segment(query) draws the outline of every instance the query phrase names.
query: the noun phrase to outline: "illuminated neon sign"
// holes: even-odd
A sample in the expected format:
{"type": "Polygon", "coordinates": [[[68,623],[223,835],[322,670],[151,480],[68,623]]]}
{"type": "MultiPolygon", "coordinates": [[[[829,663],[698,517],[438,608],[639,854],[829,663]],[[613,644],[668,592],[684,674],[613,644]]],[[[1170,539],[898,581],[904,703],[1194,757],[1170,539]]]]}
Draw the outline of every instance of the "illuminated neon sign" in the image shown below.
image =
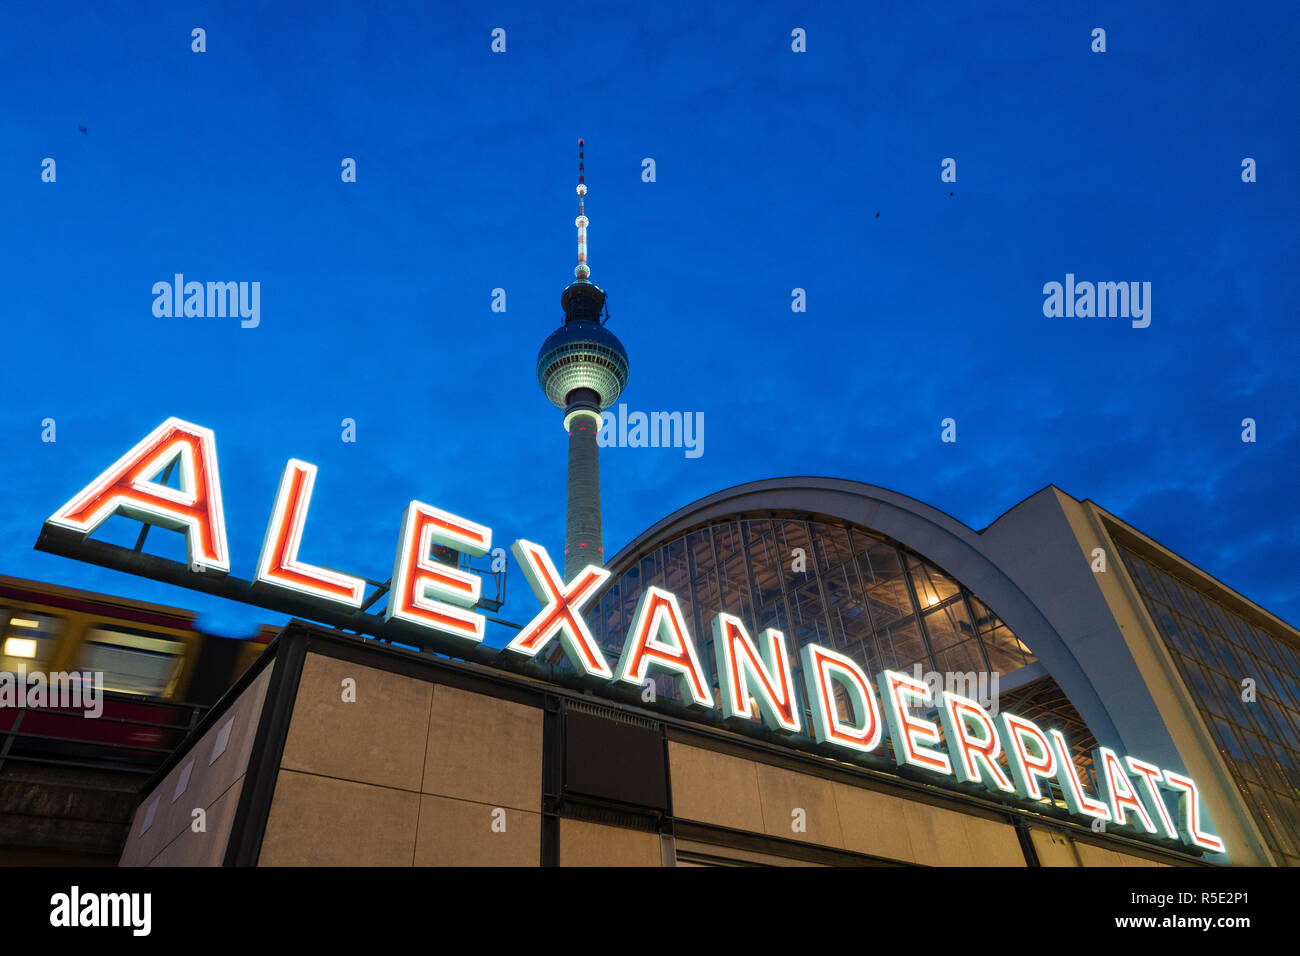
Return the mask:
{"type": "MultiPolygon", "coordinates": [[[[731,726],[751,732],[765,728],[794,742],[808,738],[849,760],[876,761],[887,734],[896,764],[1034,805],[1052,801],[1044,781],[1056,780],[1071,814],[1105,822],[1133,834],[1177,839],[1211,853],[1226,853],[1224,842],[1208,830],[1199,790],[1191,778],[1101,746],[1094,754],[1098,793],[1088,793],[1061,732],[1004,711],[994,718],[976,700],[937,690],[907,674],[885,670],[873,681],[852,658],[812,643],[799,648],[803,692],[810,720],[806,730],[784,634],[768,627],[754,641],[737,615],[719,611],[712,620],[717,699],[675,594],[650,585],[642,594],[615,667],[608,662],[584,620],[584,609],[610,578],[610,572],[591,564],[566,584],[543,546],[520,538],[510,548],[541,608],[501,652],[505,663],[531,661],[554,640],[581,677],[603,685],[644,688],[654,671],[674,680],[687,706],[717,713],[731,726]],[[1178,797],[1177,821],[1166,803],[1167,795],[1178,797]],[[923,713],[937,711],[937,724],[923,713]]],[[[183,532],[191,569],[224,576],[230,569],[215,440],[211,430],[170,417],[46,520],[47,526],[86,538],[115,513],[183,532]],[[150,477],[179,462],[179,488],[171,488],[150,477]]],[[[437,545],[479,557],[491,551],[492,529],[423,502],[411,501],[403,514],[384,619],[420,634],[426,646],[455,656],[484,641],[486,618],[475,609],[481,595],[481,578],[432,557],[437,545]]],[[[279,594],[320,607],[360,611],[366,580],[302,561],[299,555],[317,472],[316,466],[291,458],[281,475],[252,583],[259,595],[279,594]]]]}

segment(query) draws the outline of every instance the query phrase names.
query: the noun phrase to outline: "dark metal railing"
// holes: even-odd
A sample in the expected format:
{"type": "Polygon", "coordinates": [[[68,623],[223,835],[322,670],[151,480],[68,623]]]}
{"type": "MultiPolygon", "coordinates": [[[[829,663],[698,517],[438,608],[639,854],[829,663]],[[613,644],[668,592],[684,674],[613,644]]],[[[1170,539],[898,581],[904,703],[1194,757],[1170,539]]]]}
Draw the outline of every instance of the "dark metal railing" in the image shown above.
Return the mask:
{"type": "Polygon", "coordinates": [[[208,708],[204,705],[172,701],[139,695],[105,691],[101,695],[103,710],[99,717],[87,718],[83,709],[22,705],[0,708],[0,720],[9,726],[0,726],[0,770],[8,762],[37,764],[85,769],[107,769],[147,776],[153,773],[199,721],[208,708]],[[146,728],[158,731],[158,741],[153,744],[132,743],[126,738],[130,728],[146,728]],[[155,712],[157,717],[124,715],[120,710],[146,708],[155,712]],[[85,727],[87,734],[75,733],[78,727],[85,727]],[[13,714],[12,721],[3,720],[13,714]]]}

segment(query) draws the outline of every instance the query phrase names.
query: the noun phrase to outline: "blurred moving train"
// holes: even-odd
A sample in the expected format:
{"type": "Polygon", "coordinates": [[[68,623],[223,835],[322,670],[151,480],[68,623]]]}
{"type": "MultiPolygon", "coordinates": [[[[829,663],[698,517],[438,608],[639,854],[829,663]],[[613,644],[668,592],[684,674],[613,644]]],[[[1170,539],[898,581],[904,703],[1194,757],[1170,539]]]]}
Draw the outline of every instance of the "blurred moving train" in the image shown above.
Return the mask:
{"type": "Polygon", "coordinates": [[[0,673],[102,673],[104,710],[99,718],[87,719],[80,711],[43,707],[0,706],[0,770],[7,761],[87,767],[112,767],[146,773],[155,768],[263,650],[279,628],[266,625],[251,639],[232,639],[199,631],[190,611],[0,575],[0,673]]]}

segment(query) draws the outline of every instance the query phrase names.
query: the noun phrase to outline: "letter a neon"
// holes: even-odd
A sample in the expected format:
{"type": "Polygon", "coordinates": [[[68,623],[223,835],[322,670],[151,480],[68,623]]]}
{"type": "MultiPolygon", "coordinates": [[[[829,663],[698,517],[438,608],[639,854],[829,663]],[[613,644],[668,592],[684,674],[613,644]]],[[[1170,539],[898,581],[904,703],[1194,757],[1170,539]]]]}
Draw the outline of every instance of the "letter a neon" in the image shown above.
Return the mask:
{"type": "Polygon", "coordinates": [[[214,435],[209,429],[172,417],[165,421],[48,519],[46,523],[89,535],[114,514],[121,513],[141,521],[185,533],[189,564],[204,571],[226,573],[230,569],[214,435]],[[181,467],[179,489],[174,489],[150,479],[177,460],[181,467]]]}
{"type": "Polygon", "coordinates": [[[684,684],[694,705],[709,708],[714,706],[711,690],[704,679],[699,661],[675,594],[651,585],[641,595],[620,658],[619,681],[639,686],[643,683],[649,666],[655,666],[673,673],[684,684]]]}

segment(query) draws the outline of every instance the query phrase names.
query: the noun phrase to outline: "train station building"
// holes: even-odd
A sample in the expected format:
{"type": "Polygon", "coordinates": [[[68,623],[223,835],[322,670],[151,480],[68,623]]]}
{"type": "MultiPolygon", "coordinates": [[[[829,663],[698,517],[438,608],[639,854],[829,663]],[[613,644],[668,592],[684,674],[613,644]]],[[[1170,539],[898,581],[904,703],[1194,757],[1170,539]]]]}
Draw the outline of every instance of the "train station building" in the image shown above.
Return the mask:
{"type": "MultiPolygon", "coordinates": [[[[131,797],[122,832],[121,865],[746,865],[1163,866],[1300,864],[1300,632],[1099,506],[1049,485],[980,531],[903,494],[846,479],[764,479],[712,494],[667,515],[607,560],[604,549],[598,430],[629,382],[631,364],[587,263],[587,192],[580,150],[575,278],[561,293],[562,324],[543,339],[534,371],[569,438],[563,561],[523,538],[510,548],[541,609],[526,625],[490,618],[502,605],[504,577],[485,594],[492,529],[417,500],[405,506],[391,579],[377,582],[298,558],[317,467],[293,458],[286,464],[251,580],[233,576],[212,430],[171,417],[47,519],[35,547],[293,616],[253,662],[215,703],[168,727],[188,731],[131,797]],[[117,513],[145,523],[134,551],[90,537],[117,513]],[[186,562],[141,552],[151,526],[185,532],[186,562]],[[509,626],[503,641],[486,640],[489,623],[509,626]],[[180,487],[165,487],[178,461],[180,487]]],[[[156,663],[166,645],[177,662],[193,643],[182,626],[162,635],[156,625],[110,642],[126,688],[163,698],[183,696],[180,665],[156,663]]],[[[40,603],[6,608],[5,654],[33,656],[44,645],[14,628],[65,613],[40,603]]],[[[0,771],[41,740],[0,723],[0,771]]],[[[0,806],[0,836],[27,832],[22,806],[0,806]]]]}
{"type": "MultiPolygon", "coordinates": [[[[882,670],[996,679],[996,708],[1063,731],[1079,781],[1096,794],[1098,746],[1174,770],[1198,783],[1203,826],[1223,841],[1223,853],[1071,814],[1066,774],[1035,804],[892,762],[865,763],[803,737],[744,727],[685,701],[684,683],[659,672],[649,701],[639,688],[591,687],[558,652],[530,663],[421,654],[305,622],[291,623],[154,777],[133,814],[122,865],[958,865],[1025,866],[1295,865],[1300,751],[1300,633],[1103,509],[1048,486],[978,532],[913,499],[869,485],[834,479],[777,479],[747,484],[706,497],[665,517],[613,557],[605,588],[585,608],[592,635],[613,661],[619,657],[638,605],[651,587],[674,593],[716,698],[722,694],[709,620],[721,608],[738,617],[750,634],[778,628],[796,651],[808,644],[829,648],[873,674],[882,670]],[[205,832],[192,828],[196,808],[205,811],[205,832]]],[[[805,729],[816,718],[806,697],[799,701],[805,729]]]]}

